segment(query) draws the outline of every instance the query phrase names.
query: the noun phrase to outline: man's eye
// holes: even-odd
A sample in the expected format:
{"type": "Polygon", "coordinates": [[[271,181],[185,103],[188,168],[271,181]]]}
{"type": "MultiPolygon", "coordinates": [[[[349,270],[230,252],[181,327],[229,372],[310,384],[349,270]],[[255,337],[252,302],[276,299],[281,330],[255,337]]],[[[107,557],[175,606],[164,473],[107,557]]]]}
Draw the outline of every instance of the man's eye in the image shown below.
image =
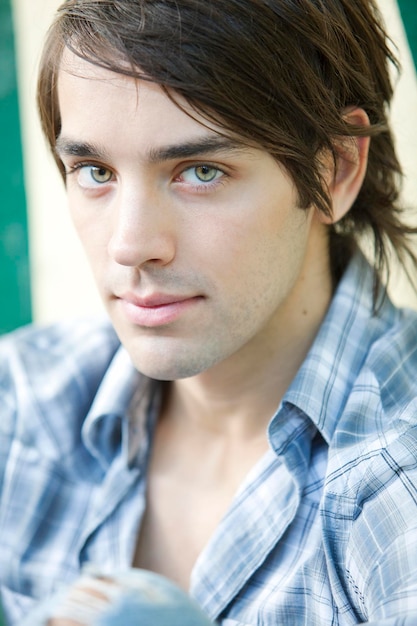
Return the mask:
{"type": "Polygon", "coordinates": [[[112,172],[109,170],[103,167],[92,167],[90,171],[91,178],[96,182],[99,183],[104,183],[109,182],[112,176],[112,172]]]}
{"type": "Polygon", "coordinates": [[[105,167],[96,166],[88,165],[82,165],[74,169],[77,175],[78,184],[83,188],[90,188],[105,184],[111,181],[113,176],[113,172],[109,169],[105,167]]]}
{"type": "Polygon", "coordinates": [[[210,183],[220,178],[225,174],[221,170],[211,165],[207,164],[203,164],[186,169],[181,176],[184,182],[192,184],[205,183],[210,183]]]}
{"type": "Polygon", "coordinates": [[[195,173],[198,179],[204,182],[210,182],[214,180],[219,174],[219,170],[215,168],[208,165],[203,165],[195,167],[195,173]]]}

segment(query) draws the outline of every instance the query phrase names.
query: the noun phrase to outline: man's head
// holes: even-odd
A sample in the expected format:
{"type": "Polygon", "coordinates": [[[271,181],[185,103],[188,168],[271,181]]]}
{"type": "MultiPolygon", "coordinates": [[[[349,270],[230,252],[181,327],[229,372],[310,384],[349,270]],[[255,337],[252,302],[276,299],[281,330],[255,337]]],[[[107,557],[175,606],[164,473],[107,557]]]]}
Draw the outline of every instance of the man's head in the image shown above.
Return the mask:
{"type": "Polygon", "coordinates": [[[152,377],[169,380],[191,377],[214,368],[219,380],[232,371],[241,373],[271,362],[295,375],[331,301],[332,281],[340,276],[363,229],[374,230],[376,245],[376,268],[384,256],[383,237],[392,239],[400,253],[405,239],[395,207],[398,165],[386,119],[386,107],[392,95],[387,64],[391,57],[371,0],[227,0],[69,0],[63,4],[52,27],[41,64],[39,102],[43,126],[67,184],[70,209],[101,294],[117,332],[138,370],[152,377]],[[369,136],[372,140],[368,168],[369,136]]]}
{"type": "Polygon", "coordinates": [[[402,237],[398,213],[395,209],[399,169],[386,116],[392,93],[388,66],[393,59],[373,0],[230,0],[226,2],[201,0],[67,0],[61,8],[45,49],[39,81],[39,102],[43,127],[53,149],[60,130],[60,114],[56,96],[56,76],[65,46],[95,64],[121,73],[143,76],[161,85],[174,99],[179,95],[207,119],[240,136],[249,143],[263,148],[284,165],[296,185],[301,209],[314,205],[329,216],[332,212],[331,200],[323,180],[322,155],[327,152],[337,160],[337,141],[344,137],[367,134],[372,137],[367,175],[352,209],[331,231],[332,268],[336,278],[344,267],[355,240],[366,229],[375,234],[377,268],[384,260],[384,239],[389,238],[401,253],[402,237]],[[346,111],[360,106],[369,117],[370,126],[356,125],[346,118],[346,111]]]}

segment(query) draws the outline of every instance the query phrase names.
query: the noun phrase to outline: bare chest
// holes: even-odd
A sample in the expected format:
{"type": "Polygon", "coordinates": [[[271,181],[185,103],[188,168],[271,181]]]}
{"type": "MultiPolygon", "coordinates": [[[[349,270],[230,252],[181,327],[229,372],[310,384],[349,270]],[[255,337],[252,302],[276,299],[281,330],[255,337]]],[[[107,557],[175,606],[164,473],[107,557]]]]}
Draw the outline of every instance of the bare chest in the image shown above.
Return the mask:
{"type": "Polygon", "coordinates": [[[161,478],[154,476],[149,479],[146,509],[137,542],[135,557],[133,565],[157,572],[173,580],[183,588],[188,589],[192,570],[198,557],[205,547],[231,502],[234,494],[234,486],[224,484],[214,488],[198,489],[195,484],[176,481],[174,477],[161,478]]]}
{"type": "Polygon", "coordinates": [[[190,576],[197,559],[204,549],[230,506],[237,490],[251,468],[263,455],[268,447],[266,437],[240,445],[233,439],[196,434],[187,429],[181,431],[179,436],[169,428],[169,423],[162,421],[156,431],[148,474],[146,507],[137,542],[133,566],[157,572],[173,580],[185,589],[189,588],[190,576]]]}

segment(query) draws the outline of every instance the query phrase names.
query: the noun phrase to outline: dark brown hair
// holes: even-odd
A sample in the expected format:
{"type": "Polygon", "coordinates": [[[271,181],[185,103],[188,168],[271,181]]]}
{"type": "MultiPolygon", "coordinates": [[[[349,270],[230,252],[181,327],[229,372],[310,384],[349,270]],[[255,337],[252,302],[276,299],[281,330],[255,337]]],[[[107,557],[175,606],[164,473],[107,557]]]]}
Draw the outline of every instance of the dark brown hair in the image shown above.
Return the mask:
{"type": "Polygon", "coordinates": [[[405,224],[398,202],[401,172],[387,118],[389,104],[392,97],[390,67],[398,68],[374,0],[66,0],[59,10],[46,42],[41,62],[38,91],[38,101],[42,125],[52,149],[60,132],[60,120],[56,90],[57,73],[65,46],[92,63],[119,73],[145,78],[160,84],[173,99],[178,93],[201,114],[220,125],[225,132],[239,135],[243,140],[266,150],[284,165],[295,183],[302,209],[314,204],[326,214],[331,214],[331,202],[323,182],[319,156],[328,150],[337,163],[335,138],[368,135],[371,139],[368,168],[363,186],[351,210],[338,224],[330,227],[330,248],[333,273],[338,278],[361,235],[373,234],[376,276],[388,266],[389,243],[402,261],[409,255],[416,264],[407,236],[415,231],[405,224]],[[348,124],[343,115],[348,107],[362,107],[369,116],[370,127],[348,124]]]}

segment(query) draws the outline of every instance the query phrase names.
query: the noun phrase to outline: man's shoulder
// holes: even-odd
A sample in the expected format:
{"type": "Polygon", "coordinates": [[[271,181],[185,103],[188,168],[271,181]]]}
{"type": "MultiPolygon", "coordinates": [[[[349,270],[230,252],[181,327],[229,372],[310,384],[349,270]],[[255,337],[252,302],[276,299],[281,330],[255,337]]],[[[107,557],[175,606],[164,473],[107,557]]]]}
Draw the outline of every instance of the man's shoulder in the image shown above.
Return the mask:
{"type": "Polygon", "coordinates": [[[113,355],[119,345],[119,341],[108,319],[103,316],[97,316],[61,321],[47,326],[29,325],[3,336],[0,340],[0,363],[13,367],[21,366],[28,371],[38,372],[67,366],[72,362],[82,367],[91,361],[93,365],[102,361],[108,362],[109,354],[113,355]]]}
{"type": "Polygon", "coordinates": [[[377,490],[375,484],[383,475],[385,481],[394,480],[399,467],[409,467],[417,455],[417,312],[392,308],[390,324],[382,325],[380,334],[375,334],[365,358],[346,397],[346,401],[334,431],[330,447],[328,480],[335,492],[343,493],[353,499],[368,497],[369,484],[373,496],[377,490]],[[376,477],[374,481],[369,480],[370,475],[376,477]]]}
{"type": "Polygon", "coordinates": [[[60,320],[46,324],[42,324],[32,323],[21,327],[0,337],[0,345],[21,342],[33,343],[40,342],[43,346],[45,342],[55,342],[57,339],[61,341],[71,340],[71,338],[97,332],[98,333],[104,332],[114,335],[114,330],[107,316],[98,314],[89,316],[69,318],[60,320]]]}
{"type": "Polygon", "coordinates": [[[32,449],[42,449],[54,457],[72,448],[74,440],[78,439],[81,426],[120,344],[109,322],[103,317],[60,322],[45,327],[27,326],[2,337],[0,341],[0,398],[2,405],[2,418],[0,426],[0,453],[8,454],[12,439],[19,440],[22,445],[32,449]]]}
{"type": "Polygon", "coordinates": [[[3,407],[9,407],[9,412],[29,413],[35,411],[35,407],[60,406],[62,412],[67,404],[80,407],[88,407],[120,344],[109,321],[103,317],[85,318],[59,322],[44,327],[28,325],[0,338],[0,391],[3,407]]]}
{"type": "Polygon", "coordinates": [[[399,411],[417,398],[417,312],[409,309],[399,309],[394,307],[395,314],[390,325],[376,339],[371,345],[362,372],[363,376],[367,373],[374,377],[374,384],[381,395],[381,404],[384,411],[388,416],[394,417],[399,411]]]}
{"type": "Polygon", "coordinates": [[[329,453],[322,506],[322,516],[329,558],[335,563],[341,564],[349,580],[362,581],[363,585],[369,584],[368,573],[378,566],[378,559],[384,560],[384,555],[397,550],[401,558],[406,558],[406,553],[401,551],[411,536],[416,536],[417,463],[417,312],[394,310],[393,322],[386,326],[372,344],[351,389],[329,445],[329,453]]]}

